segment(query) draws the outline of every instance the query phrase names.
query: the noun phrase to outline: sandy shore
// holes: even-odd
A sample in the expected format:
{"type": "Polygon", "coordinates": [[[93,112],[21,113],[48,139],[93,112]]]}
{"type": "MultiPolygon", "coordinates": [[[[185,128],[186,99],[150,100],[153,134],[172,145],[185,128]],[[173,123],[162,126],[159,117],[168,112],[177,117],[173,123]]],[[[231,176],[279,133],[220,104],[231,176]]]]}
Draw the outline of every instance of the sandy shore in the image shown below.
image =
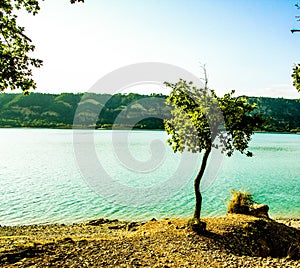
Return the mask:
{"type": "Polygon", "coordinates": [[[146,223],[99,219],[87,223],[68,225],[37,225],[13,227],[0,226],[0,267],[7,267],[300,267],[299,257],[300,253],[300,237],[299,220],[285,219],[280,222],[239,215],[231,215],[226,217],[202,219],[207,225],[207,231],[203,234],[198,234],[187,226],[187,219],[177,219],[153,220],[146,223]]]}

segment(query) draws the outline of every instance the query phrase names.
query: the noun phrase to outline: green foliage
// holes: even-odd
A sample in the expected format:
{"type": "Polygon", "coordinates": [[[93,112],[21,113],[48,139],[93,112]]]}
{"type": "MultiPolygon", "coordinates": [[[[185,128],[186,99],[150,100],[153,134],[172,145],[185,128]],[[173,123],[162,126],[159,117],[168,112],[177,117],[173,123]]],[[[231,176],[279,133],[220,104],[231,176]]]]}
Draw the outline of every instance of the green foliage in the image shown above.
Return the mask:
{"type": "Polygon", "coordinates": [[[200,183],[206,167],[208,158],[212,148],[220,149],[222,153],[226,153],[230,157],[235,150],[252,157],[252,152],[247,151],[248,144],[255,129],[261,127],[264,121],[263,116],[256,112],[258,105],[249,103],[246,97],[233,97],[234,91],[226,94],[222,97],[218,97],[215,92],[207,87],[207,79],[205,67],[204,66],[205,80],[205,86],[200,88],[195,87],[192,82],[187,83],[186,81],[182,80],[174,84],[166,83],[166,86],[171,88],[170,95],[166,98],[166,103],[171,106],[171,118],[165,121],[165,128],[169,136],[168,142],[175,152],[182,152],[185,150],[195,153],[200,152],[204,149],[204,153],[199,171],[194,181],[194,190],[196,200],[194,214],[194,219],[200,219],[202,202],[202,197],[200,189],[200,183]]]}
{"type": "Polygon", "coordinates": [[[1,1],[0,8],[0,30],[1,34],[0,45],[0,58],[1,62],[0,81],[0,91],[7,89],[22,89],[26,95],[30,89],[36,88],[36,85],[32,78],[32,67],[38,68],[42,65],[42,61],[38,59],[30,57],[29,54],[34,51],[35,48],[30,39],[24,34],[24,27],[19,26],[17,23],[17,19],[16,10],[23,9],[34,15],[38,13],[39,9],[38,1],[25,1],[17,0],[15,1],[1,1]]]}
{"type": "MultiPolygon", "coordinates": [[[[300,91],[300,64],[296,64],[293,69],[292,75],[291,75],[293,79],[293,85],[298,91],[299,93],[300,91]]],[[[298,10],[300,10],[300,6],[298,3],[296,4],[295,5],[298,10]]],[[[298,16],[300,15],[296,16],[297,21],[300,21],[300,16],[298,16]]],[[[299,32],[299,30],[292,30],[292,32],[296,32],[295,31],[299,32]]]]}
{"type": "MultiPolygon", "coordinates": [[[[161,95],[153,94],[149,96],[131,93],[117,97],[118,101],[114,100],[114,108],[110,107],[112,103],[106,104],[113,95],[105,94],[93,94],[95,93],[83,94],[63,93],[58,95],[52,94],[31,93],[28,97],[21,94],[0,94],[0,127],[19,127],[23,126],[30,127],[60,127],[71,128],[73,123],[75,112],[80,101],[82,106],[82,125],[77,127],[110,128],[115,124],[116,117],[119,116],[118,120],[119,128],[129,127],[135,124],[134,128],[149,129],[164,129],[163,119],[171,119],[170,106],[166,105],[164,101],[166,97],[161,95]],[[95,116],[98,117],[96,125],[88,126],[87,122],[93,123],[95,116]],[[98,114],[100,109],[102,109],[100,115],[98,114]],[[144,119],[140,121],[142,115],[144,119]]],[[[258,104],[258,113],[262,113],[271,119],[261,128],[257,128],[257,130],[272,131],[287,131],[300,132],[300,102],[279,98],[262,98],[246,97],[249,102],[258,104]]]]}
{"type": "Polygon", "coordinates": [[[165,105],[161,105],[165,102],[155,95],[147,96],[132,93],[114,96],[107,94],[96,94],[92,93],[82,94],[63,93],[59,95],[51,94],[31,93],[28,97],[21,94],[0,94],[0,127],[38,127],[61,128],[70,128],[72,127],[76,109],[79,120],[76,120],[81,124],[74,126],[80,128],[129,128],[152,129],[163,129],[163,117],[169,115],[169,108],[165,105]],[[80,109],[77,109],[80,102],[80,109]]]}
{"type": "Polygon", "coordinates": [[[174,84],[166,83],[172,90],[166,101],[172,108],[171,113],[172,117],[165,121],[165,128],[167,132],[171,136],[168,142],[172,147],[174,152],[186,150],[193,152],[199,152],[210,149],[212,147],[219,148],[230,157],[235,149],[251,157],[251,152],[247,151],[249,141],[255,129],[262,126],[263,120],[262,115],[256,112],[257,104],[250,104],[245,97],[233,97],[234,91],[218,98],[214,91],[210,90],[206,87],[200,88],[195,87],[192,83],[188,83],[183,80],[174,84]]]}
{"type": "Polygon", "coordinates": [[[279,98],[272,98],[262,97],[264,98],[247,97],[248,101],[251,103],[257,103],[258,107],[258,112],[264,114],[268,119],[264,124],[260,130],[266,131],[273,132],[300,132],[300,103],[296,100],[287,99],[279,98]]]}
{"type": "MultiPolygon", "coordinates": [[[[32,77],[32,68],[40,68],[42,65],[42,60],[29,56],[35,50],[35,46],[32,44],[32,40],[25,34],[25,28],[17,24],[17,12],[20,10],[25,10],[30,14],[35,15],[39,12],[40,8],[38,0],[2,0],[0,3],[0,91],[8,90],[21,89],[26,94],[28,94],[30,90],[36,88],[36,84],[32,77]]],[[[71,0],[71,3],[80,2],[85,2],[82,0],[71,0]]]]}
{"type": "Polygon", "coordinates": [[[244,214],[249,214],[250,208],[254,203],[253,197],[252,194],[248,193],[249,192],[244,192],[233,190],[231,191],[232,197],[228,204],[227,213],[244,214]]]}
{"type": "MultiPolygon", "coordinates": [[[[295,7],[299,10],[300,10],[300,6],[297,2],[295,5],[295,7]]],[[[296,16],[295,16],[298,22],[299,20],[300,22],[300,16],[298,15],[296,16]]]]}
{"type": "Polygon", "coordinates": [[[293,79],[293,85],[298,91],[299,93],[300,91],[300,64],[296,64],[293,69],[292,77],[293,79]]]}

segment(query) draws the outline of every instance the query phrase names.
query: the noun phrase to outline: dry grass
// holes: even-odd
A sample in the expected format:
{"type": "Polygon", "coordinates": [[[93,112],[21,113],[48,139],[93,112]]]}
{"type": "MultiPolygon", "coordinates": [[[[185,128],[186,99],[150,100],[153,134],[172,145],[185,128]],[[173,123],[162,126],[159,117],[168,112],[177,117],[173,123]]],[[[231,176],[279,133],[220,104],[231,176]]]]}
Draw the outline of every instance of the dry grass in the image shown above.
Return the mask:
{"type": "Polygon", "coordinates": [[[244,214],[249,214],[250,208],[254,203],[253,197],[250,193],[246,192],[236,191],[237,190],[233,190],[231,191],[232,197],[228,204],[227,213],[244,214]]]}

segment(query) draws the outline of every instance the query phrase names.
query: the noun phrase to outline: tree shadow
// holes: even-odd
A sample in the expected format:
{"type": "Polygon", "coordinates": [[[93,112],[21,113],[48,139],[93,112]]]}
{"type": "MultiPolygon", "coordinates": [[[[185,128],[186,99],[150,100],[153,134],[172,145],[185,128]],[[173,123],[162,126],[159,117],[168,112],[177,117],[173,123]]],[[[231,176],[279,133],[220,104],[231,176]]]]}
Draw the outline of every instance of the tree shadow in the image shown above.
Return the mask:
{"type": "Polygon", "coordinates": [[[10,252],[5,252],[2,254],[0,254],[0,264],[12,264],[18,262],[23,259],[26,258],[33,258],[39,256],[43,251],[34,247],[24,249],[24,248],[17,249],[10,252]]]}
{"type": "Polygon", "coordinates": [[[300,230],[285,225],[272,220],[266,220],[261,219],[245,223],[239,226],[230,226],[221,233],[217,233],[207,230],[197,234],[207,238],[212,241],[219,248],[229,253],[240,256],[245,255],[253,257],[274,257],[281,258],[286,257],[298,260],[300,259],[300,230]]]}

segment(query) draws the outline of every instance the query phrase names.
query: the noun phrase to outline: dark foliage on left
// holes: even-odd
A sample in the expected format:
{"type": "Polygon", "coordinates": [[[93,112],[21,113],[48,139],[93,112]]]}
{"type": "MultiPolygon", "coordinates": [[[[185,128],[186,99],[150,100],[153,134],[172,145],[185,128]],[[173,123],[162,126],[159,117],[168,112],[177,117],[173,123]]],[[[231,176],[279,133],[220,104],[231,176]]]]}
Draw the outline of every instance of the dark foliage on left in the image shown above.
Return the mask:
{"type": "MultiPolygon", "coordinates": [[[[2,0],[0,3],[0,91],[9,90],[21,89],[25,95],[28,95],[31,90],[36,88],[36,84],[33,78],[33,74],[32,72],[34,68],[40,68],[44,62],[40,59],[36,58],[30,55],[35,51],[35,47],[31,39],[25,34],[25,28],[18,24],[18,17],[17,15],[18,11],[23,10],[34,16],[39,12],[40,8],[39,1],[35,0],[2,0]]],[[[71,3],[80,2],[85,2],[82,0],[70,0],[71,3]]]]}

